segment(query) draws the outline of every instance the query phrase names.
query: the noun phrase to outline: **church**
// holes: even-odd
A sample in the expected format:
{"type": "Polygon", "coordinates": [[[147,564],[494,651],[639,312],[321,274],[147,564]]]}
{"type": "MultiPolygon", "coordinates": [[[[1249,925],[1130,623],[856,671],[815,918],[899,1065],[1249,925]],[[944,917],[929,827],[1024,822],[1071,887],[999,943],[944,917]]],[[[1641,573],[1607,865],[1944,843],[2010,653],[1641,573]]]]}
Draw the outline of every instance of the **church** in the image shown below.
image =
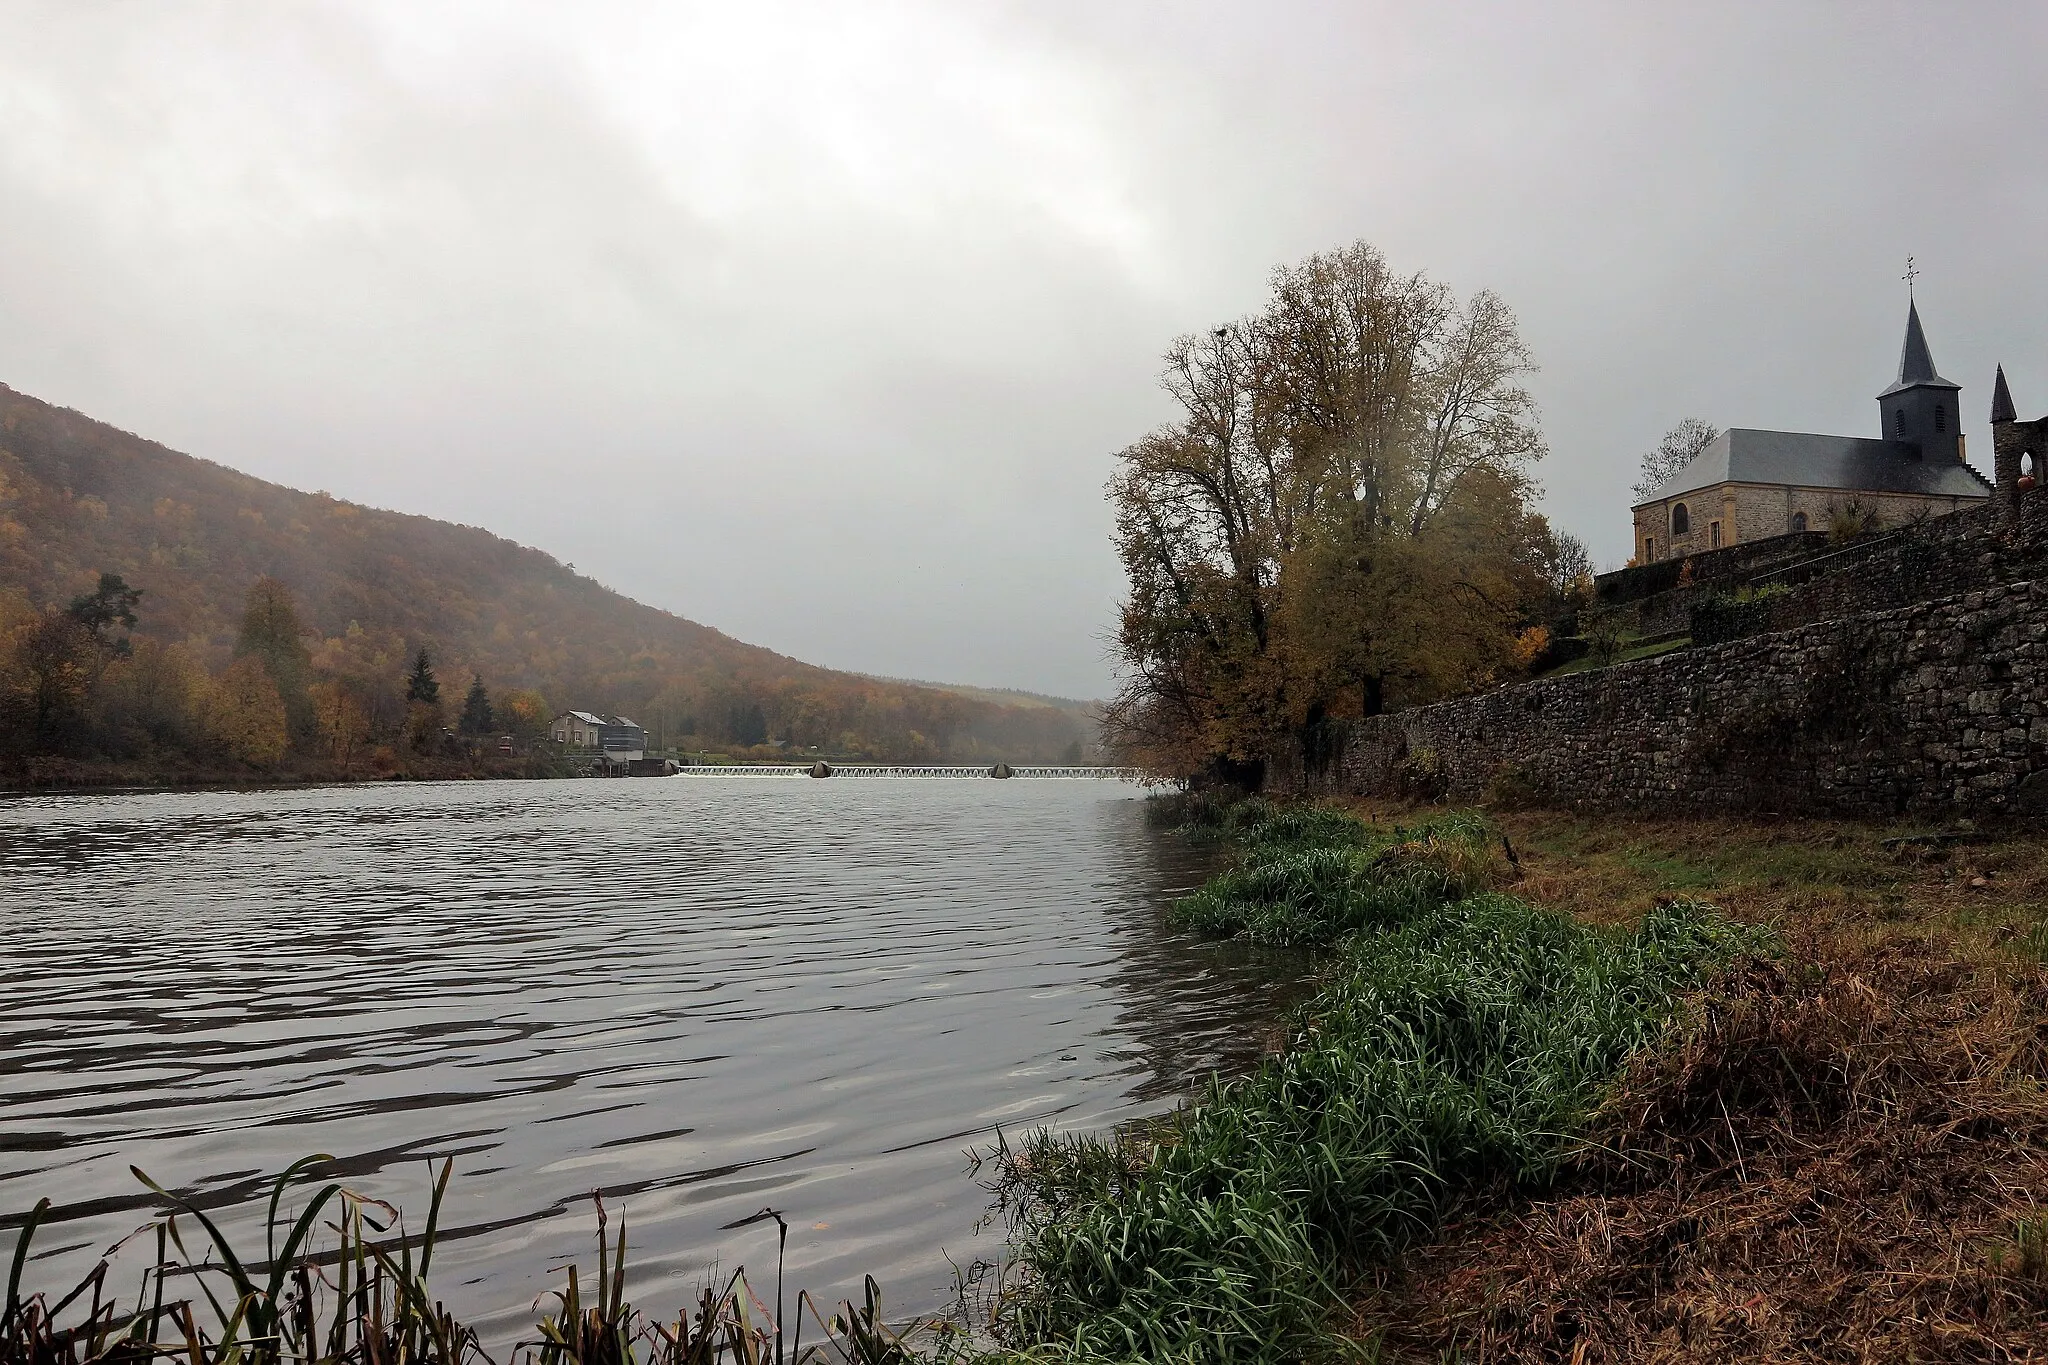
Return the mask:
{"type": "Polygon", "coordinates": [[[1636,563],[1643,564],[1793,532],[1826,530],[1837,512],[1871,513],[1885,526],[1985,503],[1992,495],[1992,485],[1967,464],[1959,412],[1959,386],[1937,373],[1915,304],[1910,302],[1897,380],[1877,396],[1881,429],[1877,439],[1735,428],[1721,434],[1634,510],[1636,563]]]}

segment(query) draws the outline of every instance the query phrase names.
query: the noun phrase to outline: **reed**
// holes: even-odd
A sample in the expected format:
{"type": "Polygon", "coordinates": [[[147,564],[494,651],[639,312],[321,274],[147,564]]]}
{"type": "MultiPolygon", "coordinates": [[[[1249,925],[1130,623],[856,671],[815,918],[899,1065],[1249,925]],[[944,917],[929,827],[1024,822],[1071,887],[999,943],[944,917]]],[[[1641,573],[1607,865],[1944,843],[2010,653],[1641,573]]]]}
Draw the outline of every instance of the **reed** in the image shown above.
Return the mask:
{"type": "MultiPolygon", "coordinates": [[[[294,1163],[271,1186],[260,1254],[235,1246],[203,1209],[138,1170],[133,1173],[166,1205],[159,1216],[110,1248],[78,1285],[59,1297],[21,1291],[32,1242],[51,1202],[43,1199],[22,1225],[11,1261],[0,1319],[0,1365],[139,1365],[158,1360],[189,1365],[492,1365],[476,1334],[434,1297],[429,1278],[452,1161],[438,1168],[423,1231],[409,1235],[396,1208],[332,1182],[307,1178],[333,1158],[318,1154],[294,1163]],[[108,1279],[116,1257],[130,1242],[153,1237],[157,1255],[142,1272],[132,1305],[109,1294],[108,1279]],[[195,1258],[185,1241],[193,1223],[206,1235],[195,1258]],[[323,1251],[311,1247],[322,1226],[333,1238],[323,1251]]],[[[594,1284],[573,1264],[530,1340],[513,1347],[517,1365],[903,1365],[958,1354],[957,1325],[935,1318],[893,1328],[883,1316],[878,1286],[869,1278],[861,1304],[844,1302],[828,1314],[805,1292],[796,1301],[796,1331],[784,1340],[781,1261],[788,1231],[780,1213],[767,1209],[733,1227],[774,1219],[779,1229],[774,1310],[757,1297],[742,1268],[670,1317],[648,1314],[626,1297],[627,1239],[623,1216],[614,1234],[601,1197],[596,1197],[598,1247],[594,1284]],[[818,1330],[809,1346],[803,1340],[806,1319],[818,1330]]]]}
{"type": "Polygon", "coordinates": [[[1325,1319],[1347,1280],[1432,1229],[1448,1199],[1479,1186],[1539,1187],[1554,1174],[1567,1143],[1626,1058],[1658,1037],[1681,995],[1725,961],[1762,943],[1698,903],[1665,904],[1630,935],[1608,935],[1496,892],[1479,890],[1479,851],[1496,837],[1476,816],[1457,816],[1377,836],[1360,825],[1331,841],[1319,834],[1327,818],[1250,812],[1244,862],[1181,907],[1184,922],[1270,941],[1347,942],[1325,987],[1294,1021],[1289,1049],[1243,1080],[1212,1083],[1195,1103],[1164,1124],[1102,1138],[1041,1134],[992,1152],[997,1210],[1007,1220],[1018,1273],[997,1311],[996,1334],[1004,1347],[1035,1360],[1293,1361],[1336,1349],[1325,1319]]]}

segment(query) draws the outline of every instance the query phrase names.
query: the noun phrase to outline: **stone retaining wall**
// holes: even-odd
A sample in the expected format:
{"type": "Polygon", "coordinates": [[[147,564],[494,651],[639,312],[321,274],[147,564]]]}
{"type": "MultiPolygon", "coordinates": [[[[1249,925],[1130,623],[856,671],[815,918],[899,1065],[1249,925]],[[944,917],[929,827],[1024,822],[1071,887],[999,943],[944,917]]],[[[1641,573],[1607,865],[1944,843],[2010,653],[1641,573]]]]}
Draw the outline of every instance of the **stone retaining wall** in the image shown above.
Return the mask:
{"type": "Polygon", "coordinates": [[[1914,811],[1977,813],[2048,810],[2048,578],[1958,593],[1892,610],[1824,621],[1728,643],[1521,685],[1399,713],[1317,727],[1299,749],[1268,762],[1268,789],[1308,794],[1400,794],[1660,810],[1888,815],[1914,811]]]}
{"type": "Polygon", "coordinates": [[[1799,564],[1783,575],[1760,577],[1752,582],[1784,581],[1791,590],[1772,604],[1768,626],[1777,631],[1848,615],[1894,609],[1932,598],[2043,576],[2048,567],[2048,499],[2034,492],[2021,498],[2018,524],[2008,527],[1998,519],[1995,506],[1973,509],[1881,537],[1861,553],[1799,564]]]}

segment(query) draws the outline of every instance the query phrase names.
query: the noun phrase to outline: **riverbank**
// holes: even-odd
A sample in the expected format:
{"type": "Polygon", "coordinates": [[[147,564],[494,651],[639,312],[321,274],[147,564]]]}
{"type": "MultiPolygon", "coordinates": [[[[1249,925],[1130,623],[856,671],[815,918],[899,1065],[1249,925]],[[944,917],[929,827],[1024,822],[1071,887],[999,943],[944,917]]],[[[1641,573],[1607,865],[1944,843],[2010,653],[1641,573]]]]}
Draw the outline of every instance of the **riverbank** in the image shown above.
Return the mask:
{"type": "Polygon", "coordinates": [[[1471,812],[1425,813],[1405,821],[1365,822],[1332,811],[1249,802],[1222,810],[1190,803],[1191,837],[1226,837],[1240,846],[1240,862],[1175,908],[1187,926],[1260,943],[1334,948],[1324,987],[1297,1017],[1286,1050],[1245,1079],[1213,1083],[1190,1108],[1159,1126],[1101,1137],[1040,1135],[997,1154],[996,1190],[1019,1272],[994,1321],[998,1340],[1033,1359],[1272,1361],[1331,1356],[1346,1350],[1340,1303],[1359,1277],[1429,1238],[1447,1212],[1478,1191],[1547,1188],[1577,1131],[1626,1059],[1656,1044],[1679,1015],[1682,998],[1736,963],[1771,951],[1771,939],[1693,900],[1666,901],[1625,933],[1600,930],[1514,895],[1515,857],[1489,822],[1471,812]]]}
{"type": "Polygon", "coordinates": [[[1022,1275],[997,1324],[1007,1344],[1033,1359],[1435,1360],[2028,1359],[2048,1350],[2048,977],[2042,971],[2048,854],[2030,833],[1803,822],[1662,822],[1526,813],[1491,817],[1383,806],[1284,810],[1196,811],[1196,836],[1240,838],[1244,862],[1180,904],[1186,922],[1255,941],[1338,945],[1327,990],[1304,1011],[1286,1054],[1168,1125],[1098,1140],[1041,1138],[997,1157],[1022,1275]]]}
{"type": "Polygon", "coordinates": [[[383,761],[340,764],[313,757],[292,757],[276,765],[261,767],[239,763],[201,764],[179,755],[151,760],[101,760],[43,756],[17,758],[0,765],[0,792],[35,793],[124,790],[226,789],[396,781],[428,781],[555,778],[581,775],[568,765],[541,755],[510,757],[405,755],[383,761]]]}

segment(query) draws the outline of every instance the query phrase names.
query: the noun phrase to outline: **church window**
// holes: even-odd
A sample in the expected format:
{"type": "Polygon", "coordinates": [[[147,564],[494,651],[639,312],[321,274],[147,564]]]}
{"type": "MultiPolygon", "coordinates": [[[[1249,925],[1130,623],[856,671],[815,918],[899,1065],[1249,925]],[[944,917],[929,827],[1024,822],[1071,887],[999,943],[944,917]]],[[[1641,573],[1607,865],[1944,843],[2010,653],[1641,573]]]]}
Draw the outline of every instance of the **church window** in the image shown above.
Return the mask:
{"type": "Polygon", "coordinates": [[[1894,415],[1894,426],[1896,438],[1903,439],[1906,435],[1906,429],[1907,425],[1906,414],[1903,409],[1897,409],[1894,415]]]}
{"type": "Polygon", "coordinates": [[[1946,414],[1945,405],[1937,405],[1935,409],[1935,429],[1937,433],[1944,433],[1946,429],[1946,414]]]}
{"type": "Polygon", "coordinates": [[[1720,548],[1722,542],[1721,535],[1721,522],[1712,522],[1710,526],[1710,542],[1712,548],[1720,548]]]}
{"type": "Polygon", "coordinates": [[[1685,503],[1678,503],[1673,506],[1671,513],[1671,527],[1673,535],[1684,535],[1690,533],[1689,511],[1685,503]]]}
{"type": "Polygon", "coordinates": [[[1647,564],[1655,561],[1655,537],[1646,537],[1644,541],[1643,562],[1647,564]]]}
{"type": "Polygon", "coordinates": [[[1798,512],[1793,514],[1791,521],[1791,529],[1795,532],[1805,532],[1810,528],[1807,514],[1803,512],[1798,512]]]}

